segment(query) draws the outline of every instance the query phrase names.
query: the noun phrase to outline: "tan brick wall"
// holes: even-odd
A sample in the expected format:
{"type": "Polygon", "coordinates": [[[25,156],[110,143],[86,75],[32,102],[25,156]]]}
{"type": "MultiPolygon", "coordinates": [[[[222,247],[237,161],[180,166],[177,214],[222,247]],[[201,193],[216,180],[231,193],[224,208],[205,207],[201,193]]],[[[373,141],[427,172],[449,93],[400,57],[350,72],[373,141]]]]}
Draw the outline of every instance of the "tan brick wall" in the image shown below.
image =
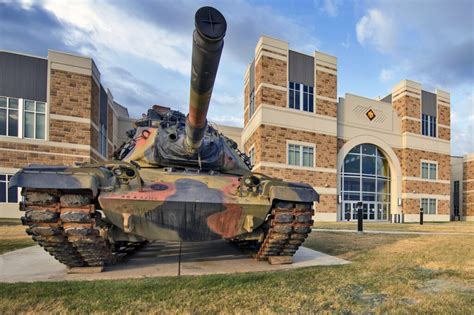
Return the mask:
{"type": "Polygon", "coordinates": [[[249,84],[246,84],[244,90],[244,126],[246,126],[248,122],[249,118],[248,119],[249,112],[248,114],[249,106],[249,102],[250,88],[249,84]]]}
{"type": "Polygon", "coordinates": [[[51,69],[50,88],[50,113],[84,118],[91,118],[91,89],[92,79],[90,76],[57,70],[51,69]]]}
{"type": "Polygon", "coordinates": [[[67,121],[58,120],[50,119],[50,140],[56,142],[70,143],[79,144],[90,144],[90,131],[91,125],[86,123],[67,121]]]}
{"type": "Polygon", "coordinates": [[[424,160],[437,161],[438,163],[438,180],[450,180],[450,156],[437,153],[418,150],[412,149],[394,149],[395,152],[400,162],[401,167],[402,171],[402,176],[421,177],[421,160],[424,159],[424,160]]]}
{"type": "Polygon", "coordinates": [[[323,100],[316,100],[316,114],[328,116],[333,117],[337,117],[337,104],[338,103],[329,101],[323,100]]]}
{"type": "Polygon", "coordinates": [[[315,210],[315,212],[320,213],[336,213],[337,211],[337,196],[335,195],[331,195],[321,194],[319,203],[316,203],[315,210]]]}
{"type": "Polygon", "coordinates": [[[474,180],[474,161],[465,161],[463,164],[463,203],[463,214],[466,216],[474,216],[474,182],[469,180],[474,180]]]}
{"type": "Polygon", "coordinates": [[[107,145],[107,149],[108,159],[112,159],[113,157],[114,147],[112,145],[108,143],[107,145]]]}
{"type": "Polygon", "coordinates": [[[450,107],[439,105],[438,106],[438,123],[443,125],[450,126],[450,107]]]}
{"type": "Polygon", "coordinates": [[[412,133],[421,134],[421,122],[412,120],[406,119],[402,121],[402,126],[401,124],[402,130],[402,132],[408,132],[412,133]]]}
{"type": "Polygon", "coordinates": [[[96,154],[92,151],[90,151],[91,161],[96,163],[104,161],[105,159],[96,154]]]}
{"type": "Polygon", "coordinates": [[[337,76],[333,74],[317,70],[316,71],[316,95],[318,95],[334,99],[338,98],[337,97],[337,76]]]}
{"type": "Polygon", "coordinates": [[[450,214],[450,201],[448,200],[438,200],[438,214],[450,214]]]}
{"type": "Polygon", "coordinates": [[[282,91],[271,88],[265,87],[261,87],[255,96],[255,111],[262,103],[281,107],[287,107],[287,92],[282,91]]]}
{"type": "Polygon", "coordinates": [[[403,96],[393,101],[392,104],[393,108],[397,111],[399,117],[403,117],[407,116],[420,119],[421,117],[421,104],[420,99],[414,97],[408,96],[403,96]]]}
{"type": "Polygon", "coordinates": [[[90,144],[94,149],[99,150],[99,132],[95,128],[91,126],[90,140],[90,144]]]}
{"type": "Polygon", "coordinates": [[[314,171],[297,169],[292,169],[269,167],[264,167],[266,166],[258,168],[259,169],[255,171],[266,174],[266,175],[286,180],[294,182],[301,182],[306,183],[313,186],[324,187],[327,185],[331,188],[336,188],[336,173],[330,173],[314,171]]]}
{"type": "Polygon", "coordinates": [[[255,66],[255,90],[263,82],[287,88],[287,62],[285,61],[266,56],[263,55],[258,61],[255,66]]]}
{"type": "Polygon", "coordinates": [[[316,148],[316,167],[336,168],[337,160],[337,138],[333,136],[319,134],[298,130],[267,125],[260,125],[256,131],[245,145],[246,152],[252,144],[256,142],[257,161],[273,162],[287,164],[287,140],[301,141],[315,144],[316,148]]]}
{"type": "Polygon", "coordinates": [[[2,167],[13,168],[22,168],[30,164],[62,165],[72,165],[76,162],[90,162],[89,155],[87,150],[81,150],[70,148],[62,148],[47,146],[23,144],[10,142],[11,143],[4,142],[0,142],[0,147],[10,149],[10,151],[0,151],[0,164],[2,167]],[[82,155],[85,157],[64,156],[59,154],[82,155]],[[51,154],[39,153],[41,152],[46,152],[51,154]],[[23,150],[21,151],[12,151],[14,150],[23,150]],[[28,152],[21,152],[23,151],[30,151],[28,152]]]}
{"type": "MultiPolygon", "coordinates": [[[[417,199],[404,199],[402,209],[403,207],[403,212],[406,214],[419,214],[420,210],[421,202],[420,203],[421,198],[417,199]]],[[[438,207],[437,210],[437,214],[441,215],[444,214],[450,214],[450,201],[448,200],[437,200],[438,207]]]]}
{"type": "Polygon", "coordinates": [[[416,181],[409,180],[405,181],[402,181],[402,193],[410,193],[414,191],[418,193],[431,194],[445,195],[449,195],[450,191],[450,183],[441,183],[422,181],[416,181]]]}
{"type": "Polygon", "coordinates": [[[249,150],[253,145],[255,149],[254,164],[258,164],[261,160],[261,155],[263,142],[260,140],[262,136],[262,132],[263,128],[257,128],[252,135],[246,142],[244,145],[245,153],[249,154],[249,150]]]}
{"type": "Polygon", "coordinates": [[[91,119],[98,127],[99,125],[100,113],[100,88],[94,80],[91,80],[91,92],[90,105],[89,105],[91,109],[91,119]]]}
{"type": "Polygon", "coordinates": [[[441,139],[450,141],[450,128],[446,128],[439,126],[438,127],[438,137],[441,139]]]}
{"type": "Polygon", "coordinates": [[[113,111],[109,105],[107,105],[107,138],[111,141],[113,140],[113,136],[114,132],[113,127],[113,111]]]}

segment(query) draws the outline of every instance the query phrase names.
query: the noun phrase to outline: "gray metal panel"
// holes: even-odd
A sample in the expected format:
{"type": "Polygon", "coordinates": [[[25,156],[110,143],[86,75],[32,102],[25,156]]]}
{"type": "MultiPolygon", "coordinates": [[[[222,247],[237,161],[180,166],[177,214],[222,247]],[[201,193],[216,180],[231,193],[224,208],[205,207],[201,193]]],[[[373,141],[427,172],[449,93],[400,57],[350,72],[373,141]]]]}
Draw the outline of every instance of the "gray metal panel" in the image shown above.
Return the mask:
{"type": "Polygon", "coordinates": [[[47,100],[47,60],[43,59],[6,52],[0,52],[0,95],[46,102],[47,100]]]}
{"type": "Polygon", "coordinates": [[[100,87],[100,123],[104,125],[107,130],[107,105],[108,97],[106,92],[102,85],[100,87]]]}
{"type": "Polygon", "coordinates": [[[250,67],[249,74],[249,91],[250,91],[254,90],[255,86],[255,60],[253,60],[250,67]]]}
{"type": "Polygon", "coordinates": [[[436,117],[437,115],[437,105],[436,94],[422,90],[422,96],[421,100],[422,106],[422,114],[428,115],[436,117]]]}
{"type": "Polygon", "coordinates": [[[314,57],[309,56],[296,52],[289,50],[289,81],[293,82],[300,83],[314,87],[314,57]]]}
{"type": "Polygon", "coordinates": [[[390,103],[391,105],[392,101],[392,94],[390,94],[381,99],[382,102],[390,103]]]}

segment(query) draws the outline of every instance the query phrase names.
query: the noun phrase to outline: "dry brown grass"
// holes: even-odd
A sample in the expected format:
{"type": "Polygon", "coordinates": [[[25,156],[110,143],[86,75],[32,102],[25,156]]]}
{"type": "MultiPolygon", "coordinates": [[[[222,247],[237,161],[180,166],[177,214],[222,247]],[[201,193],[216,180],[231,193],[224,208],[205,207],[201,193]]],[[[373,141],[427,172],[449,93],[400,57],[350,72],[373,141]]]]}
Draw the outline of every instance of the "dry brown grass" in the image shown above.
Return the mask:
{"type": "MultiPolygon", "coordinates": [[[[442,222],[438,223],[428,222],[421,225],[418,223],[414,223],[394,224],[386,222],[364,222],[364,230],[371,231],[377,230],[384,231],[406,231],[441,232],[470,233],[474,233],[474,222],[456,221],[454,222],[442,222]]],[[[314,228],[327,229],[344,229],[357,230],[357,222],[315,222],[314,228]]]]}
{"type": "Polygon", "coordinates": [[[16,222],[12,225],[10,221],[0,221],[0,254],[10,251],[34,245],[34,243],[31,238],[31,237],[26,234],[24,226],[18,224],[19,221],[13,221],[16,222]]]}
{"type": "Polygon", "coordinates": [[[38,312],[85,313],[299,313],[377,313],[474,314],[474,239],[470,236],[430,235],[382,235],[327,232],[313,232],[305,245],[327,253],[351,260],[352,264],[328,267],[313,267],[289,271],[224,275],[173,277],[131,280],[17,284],[0,284],[0,313],[38,312]]]}

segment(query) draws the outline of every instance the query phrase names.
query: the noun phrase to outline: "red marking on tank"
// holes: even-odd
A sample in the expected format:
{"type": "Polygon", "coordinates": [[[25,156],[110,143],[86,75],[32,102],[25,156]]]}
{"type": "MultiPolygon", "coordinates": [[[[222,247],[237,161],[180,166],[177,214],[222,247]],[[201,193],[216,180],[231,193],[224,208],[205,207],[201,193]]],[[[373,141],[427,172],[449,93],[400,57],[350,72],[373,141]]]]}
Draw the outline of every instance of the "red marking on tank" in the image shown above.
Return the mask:
{"type": "Polygon", "coordinates": [[[155,128],[148,128],[150,129],[145,129],[142,131],[142,135],[144,132],[148,132],[148,136],[146,137],[145,137],[141,135],[140,136],[136,138],[136,147],[140,147],[145,146],[145,145],[150,137],[154,139],[157,129],[155,128]]]}
{"type": "Polygon", "coordinates": [[[210,229],[217,234],[221,235],[224,238],[230,238],[236,236],[240,232],[241,228],[241,217],[243,213],[243,208],[236,204],[225,204],[226,210],[210,215],[207,219],[207,224],[210,229]]]}

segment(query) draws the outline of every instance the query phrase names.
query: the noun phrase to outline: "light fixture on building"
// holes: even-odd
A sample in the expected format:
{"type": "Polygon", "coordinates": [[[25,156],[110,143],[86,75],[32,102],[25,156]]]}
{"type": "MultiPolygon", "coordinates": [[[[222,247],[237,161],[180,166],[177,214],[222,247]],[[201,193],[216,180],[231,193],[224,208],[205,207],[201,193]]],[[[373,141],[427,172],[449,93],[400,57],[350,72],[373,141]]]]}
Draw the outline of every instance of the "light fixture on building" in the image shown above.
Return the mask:
{"type": "Polygon", "coordinates": [[[398,206],[402,206],[402,198],[398,198],[397,203],[398,206]]]}
{"type": "Polygon", "coordinates": [[[340,204],[342,203],[342,197],[340,193],[338,196],[337,202],[339,203],[337,204],[340,204]]]}

